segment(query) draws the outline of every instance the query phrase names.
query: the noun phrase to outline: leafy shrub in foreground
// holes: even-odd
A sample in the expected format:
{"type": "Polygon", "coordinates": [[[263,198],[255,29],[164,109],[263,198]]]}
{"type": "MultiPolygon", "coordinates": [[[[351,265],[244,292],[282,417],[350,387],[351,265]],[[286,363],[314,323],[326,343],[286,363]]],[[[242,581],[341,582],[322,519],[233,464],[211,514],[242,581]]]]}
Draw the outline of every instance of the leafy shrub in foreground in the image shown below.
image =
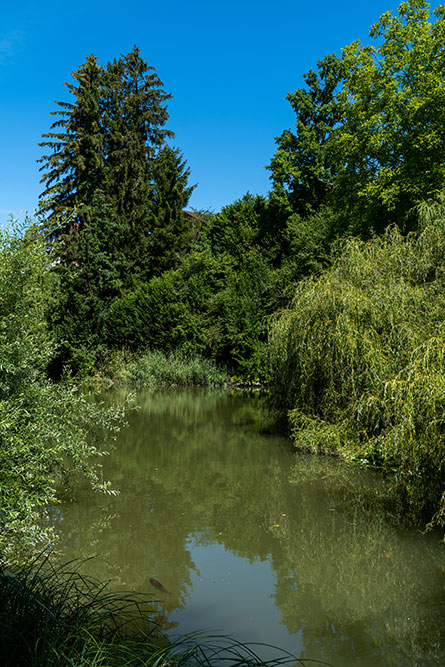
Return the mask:
{"type": "Polygon", "coordinates": [[[48,503],[57,501],[57,489],[66,487],[69,477],[76,473],[85,476],[95,489],[105,489],[108,485],[101,483],[93,458],[104,453],[104,431],[98,428],[113,429],[113,419],[119,415],[119,409],[107,414],[66,383],[55,385],[46,378],[45,369],[55,348],[45,325],[45,313],[57,287],[41,237],[31,227],[24,235],[19,230],[2,228],[0,232],[0,562],[18,558],[20,549],[26,550],[51,537],[51,530],[42,529],[38,521],[48,503]]]}

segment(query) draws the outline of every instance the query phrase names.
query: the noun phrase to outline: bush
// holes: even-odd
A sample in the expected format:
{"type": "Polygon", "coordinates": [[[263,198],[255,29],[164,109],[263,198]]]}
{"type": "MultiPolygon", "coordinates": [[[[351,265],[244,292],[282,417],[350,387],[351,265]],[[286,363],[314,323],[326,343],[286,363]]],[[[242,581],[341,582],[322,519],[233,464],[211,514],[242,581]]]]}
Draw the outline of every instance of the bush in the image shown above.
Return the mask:
{"type": "Polygon", "coordinates": [[[105,490],[108,485],[101,482],[93,460],[103,453],[104,431],[98,428],[111,429],[121,411],[106,412],[78,393],[75,387],[64,382],[56,386],[47,379],[45,371],[55,349],[46,327],[45,316],[57,285],[50,271],[50,262],[41,237],[31,228],[24,233],[13,226],[11,229],[0,229],[0,562],[20,558],[21,549],[25,552],[40,542],[51,538],[51,531],[40,528],[39,519],[48,503],[57,501],[57,486],[65,487],[70,477],[76,473],[87,477],[93,488],[105,490]]]}
{"type": "Polygon", "coordinates": [[[172,349],[182,342],[186,336],[187,322],[186,310],[167,281],[160,277],[153,278],[147,283],[140,285],[137,290],[113,301],[106,316],[105,333],[106,340],[114,346],[125,346],[133,350],[150,347],[166,350],[172,349]]]}

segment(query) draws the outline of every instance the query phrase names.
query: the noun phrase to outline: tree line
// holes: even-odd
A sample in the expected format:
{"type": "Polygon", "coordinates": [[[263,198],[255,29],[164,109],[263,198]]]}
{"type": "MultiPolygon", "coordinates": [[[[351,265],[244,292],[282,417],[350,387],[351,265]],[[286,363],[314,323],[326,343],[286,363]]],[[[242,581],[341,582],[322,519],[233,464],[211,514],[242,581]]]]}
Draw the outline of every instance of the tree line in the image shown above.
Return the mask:
{"type": "Polygon", "coordinates": [[[417,204],[442,192],[445,176],[443,156],[445,125],[442,120],[444,10],[440,6],[433,14],[424,0],[404,1],[395,13],[386,12],[371,29],[369,45],[354,42],[338,54],[327,55],[304,76],[305,86],[286,96],[295,113],[295,125],[276,138],[277,148],[268,166],[272,187],[267,196],[247,195],[216,213],[182,214],[194,187],[189,185],[190,171],[180,151],[169,146],[174,133],[166,128],[168,95],[154,69],[144,62],[137,48],[102,67],[92,54],[73,74],[74,83],[66,83],[73,101],[57,103],[56,120],[42,142],[47,153],[41,158],[44,188],[41,199],[45,230],[58,234],[57,254],[61,296],[49,319],[60,348],[53,370],[56,376],[66,364],[76,372],[90,372],[109,351],[126,345],[130,350],[179,348],[207,356],[247,379],[265,379],[264,355],[269,315],[286,305],[301,277],[318,273],[331,264],[337,239],[350,235],[367,239],[396,223],[404,233],[418,227],[417,204]]]}
{"type": "MultiPolygon", "coordinates": [[[[431,12],[425,0],[408,0],[393,13],[385,13],[371,30],[371,44],[352,43],[339,54],[327,55],[305,77],[305,85],[287,96],[295,114],[295,127],[283,130],[270,162],[271,190],[266,196],[247,194],[216,213],[205,211],[183,214],[194,186],[189,184],[190,170],[179,149],[172,147],[173,133],[168,127],[167,94],[155,70],[143,60],[137,48],[102,66],[90,55],[67,84],[72,102],[58,101],[53,125],[43,137],[41,216],[38,229],[0,237],[0,322],[1,326],[0,397],[5,417],[0,425],[2,480],[1,525],[33,542],[36,534],[28,519],[55,497],[55,479],[68,475],[65,461],[71,458],[80,471],[95,449],[89,448],[86,432],[93,421],[90,408],[60,382],[56,395],[45,377],[86,376],[110,367],[120,350],[136,356],[149,350],[200,356],[228,369],[232,377],[270,382],[273,407],[289,422],[295,436],[317,450],[322,434],[333,449],[354,460],[397,471],[397,492],[414,515],[441,523],[444,515],[443,360],[443,208],[431,206],[419,217],[419,202],[439,198],[445,187],[445,123],[441,112],[445,89],[445,7],[431,12]],[[50,460],[48,446],[52,441],[68,443],[50,460]],[[15,482],[21,474],[30,490],[23,494],[15,482]]],[[[91,468],[87,470],[93,485],[100,485],[91,468]]]]}

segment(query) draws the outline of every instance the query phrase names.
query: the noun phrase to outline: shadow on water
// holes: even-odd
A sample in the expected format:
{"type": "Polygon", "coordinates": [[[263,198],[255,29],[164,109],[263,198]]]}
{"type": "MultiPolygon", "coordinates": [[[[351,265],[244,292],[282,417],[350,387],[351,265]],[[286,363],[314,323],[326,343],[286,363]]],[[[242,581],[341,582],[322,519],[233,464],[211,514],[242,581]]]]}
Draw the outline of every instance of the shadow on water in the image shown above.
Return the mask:
{"type": "Polygon", "coordinates": [[[335,459],[296,454],[287,438],[260,433],[259,395],[190,391],[148,391],[136,397],[141,409],[129,413],[129,427],[121,432],[115,452],[104,463],[104,474],[121,493],[117,497],[98,495],[79,489],[76,500],[53,509],[51,518],[60,534],[63,557],[101,556],[91,562],[92,575],[112,581],[115,587],[153,593],[159,599],[158,614],[167,630],[189,631],[206,628],[232,634],[245,641],[263,641],[281,646],[302,658],[322,659],[334,665],[434,665],[445,664],[445,553],[437,535],[421,535],[418,531],[399,528],[381,509],[385,483],[375,473],[350,467],[335,459]],[[159,582],[170,595],[150,584],[150,576],[159,582]]]}

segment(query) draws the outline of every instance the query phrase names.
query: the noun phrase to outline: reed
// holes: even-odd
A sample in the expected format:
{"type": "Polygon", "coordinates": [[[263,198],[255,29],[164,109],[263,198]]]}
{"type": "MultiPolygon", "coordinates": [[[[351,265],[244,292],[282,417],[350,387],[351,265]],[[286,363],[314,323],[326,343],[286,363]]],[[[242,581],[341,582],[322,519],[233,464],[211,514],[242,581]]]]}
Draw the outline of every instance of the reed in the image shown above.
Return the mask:
{"type": "Polygon", "coordinates": [[[189,387],[193,386],[210,387],[223,386],[229,382],[229,376],[227,372],[216,365],[213,361],[194,354],[178,350],[167,353],[159,350],[148,350],[142,354],[136,354],[121,350],[114,353],[108,361],[107,367],[93,379],[93,384],[104,387],[116,384],[123,384],[134,388],[151,387],[189,387]]]}
{"type": "Polygon", "coordinates": [[[444,525],[445,518],[445,204],[423,206],[420,211],[421,224],[419,232],[403,237],[395,226],[389,229],[383,236],[366,242],[356,239],[346,239],[339,248],[338,258],[331,269],[318,278],[306,279],[299,284],[290,308],[277,315],[271,324],[269,339],[269,361],[271,376],[270,406],[279,414],[286,414],[297,445],[311,450],[340,454],[349,460],[382,468],[393,476],[392,495],[403,504],[405,515],[414,521],[423,521],[431,525],[444,525]]]}
{"type": "Polygon", "coordinates": [[[45,555],[26,566],[15,567],[13,571],[0,570],[0,661],[3,667],[61,667],[65,665],[72,667],[165,667],[169,665],[195,667],[214,665],[259,665],[306,664],[286,652],[276,649],[276,657],[264,663],[256,654],[253,646],[245,645],[227,637],[193,633],[173,639],[166,639],[155,624],[147,618],[154,603],[148,596],[111,592],[108,586],[82,574],[80,570],[81,563],[74,561],[57,566],[45,555]]]}

